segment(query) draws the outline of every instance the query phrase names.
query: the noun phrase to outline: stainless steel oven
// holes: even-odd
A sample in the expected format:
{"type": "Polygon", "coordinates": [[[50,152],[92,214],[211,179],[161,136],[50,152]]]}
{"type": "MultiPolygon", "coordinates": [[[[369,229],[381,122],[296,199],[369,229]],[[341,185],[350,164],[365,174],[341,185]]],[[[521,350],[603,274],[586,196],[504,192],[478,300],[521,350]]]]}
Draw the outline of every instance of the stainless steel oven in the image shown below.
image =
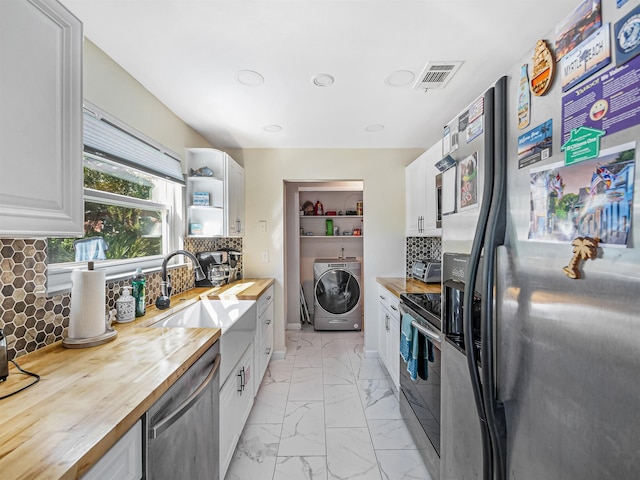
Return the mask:
{"type": "Polygon", "coordinates": [[[417,445],[424,445],[423,453],[428,457],[424,459],[428,465],[439,465],[440,447],[440,426],[441,408],[440,404],[441,384],[441,344],[442,340],[440,330],[440,294],[402,294],[400,305],[401,319],[407,313],[413,318],[412,327],[417,329],[420,341],[427,345],[426,339],[431,343],[431,357],[426,365],[426,376],[419,374],[415,380],[411,379],[404,362],[401,357],[400,390],[399,397],[402,416],[417,445]],[[434,458],[427,448],[429,444],[438,456],[434,458]]]}

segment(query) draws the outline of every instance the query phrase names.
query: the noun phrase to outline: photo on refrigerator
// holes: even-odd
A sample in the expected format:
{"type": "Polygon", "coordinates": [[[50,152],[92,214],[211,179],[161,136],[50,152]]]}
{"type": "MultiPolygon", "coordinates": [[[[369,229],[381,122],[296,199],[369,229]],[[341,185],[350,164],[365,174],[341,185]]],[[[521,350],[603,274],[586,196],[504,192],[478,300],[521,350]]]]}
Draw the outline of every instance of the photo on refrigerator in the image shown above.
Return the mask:
{"type": "Polygon", "coordinates": [[[543,166],[530,171],[531,204],[529,240],[564,243],[569,242],[580,235],[598,238],[601,245],[627,247],[632,225],[632,212],[635,168],[636,144],[634,142],[601,151],[600,157],[567,166],[562,163],[543,166]]]}

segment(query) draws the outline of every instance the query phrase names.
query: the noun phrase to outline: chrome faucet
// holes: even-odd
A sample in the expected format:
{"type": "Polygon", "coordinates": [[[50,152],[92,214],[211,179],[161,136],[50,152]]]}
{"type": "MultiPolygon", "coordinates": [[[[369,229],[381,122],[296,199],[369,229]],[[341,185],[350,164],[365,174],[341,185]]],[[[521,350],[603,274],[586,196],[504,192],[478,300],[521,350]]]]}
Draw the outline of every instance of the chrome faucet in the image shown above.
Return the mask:
{"type": "Polygon", "coordinates": [[[167,309],[170,305],[170,298],[172,287],[171,288],[170,274],[167,274],[167,263],[175,255],[181,254],[190,258],[194,265],[195,280],[198,281],[205,279],[206,277],[198,261],[194,255],[187,251],[183,250],[176,250],[166,256],[162,264],[161,296],[156,300],[155,304],[158,309],[167,309]]]}

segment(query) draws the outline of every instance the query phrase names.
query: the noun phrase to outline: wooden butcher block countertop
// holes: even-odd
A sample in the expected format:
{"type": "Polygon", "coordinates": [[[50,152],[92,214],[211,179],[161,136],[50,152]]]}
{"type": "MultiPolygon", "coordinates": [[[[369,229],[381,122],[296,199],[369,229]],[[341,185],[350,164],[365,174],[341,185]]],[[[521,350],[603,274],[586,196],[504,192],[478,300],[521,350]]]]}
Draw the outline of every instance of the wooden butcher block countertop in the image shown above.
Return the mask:
{"type": "MultiPolygon", "coordinates": [[[[22,392],[0,401],[0,479],[79,479],[148,409],[202,354],[220,338],[221,330],[208,328],[144,328],[149,325],[197,301],[208,293],[232,295],[233,289],[240,284],[245,299],[255,299],[273,283],[272,279],[246,279],[220,288],[195,288],[185,293],[171,297],[171,309],[160,311],[150,306],[145,316],[127,324],[114,324],[118,336],[108,343],[90,348],[66,349],[58,342],[16,359],[22,369],[41,375],[40,382],[22,392]]],[[[21,374],[10,362],[9,377],[0,386],[0,396],[13,392],[32,382],[34,378],[21,374]]]]}
{"type": "Polygon", "coordinates": [[[441,293],[441,283],[431,283],[427,284],[418,280],[411,278],[389,277],[377,277],[376,281],[396,296],[399,297],[401,293],[441,293]]]}
{"type": "Polygon", "coordinates": [[[255,300],[271,286],[276,281],[272,278],[268,278],[254,279],[250,278],[248,279],[243,279],[220,287],[216,287],[210,290],[206,297],[212,299],[235,298],[239,300],[255,300]]]}

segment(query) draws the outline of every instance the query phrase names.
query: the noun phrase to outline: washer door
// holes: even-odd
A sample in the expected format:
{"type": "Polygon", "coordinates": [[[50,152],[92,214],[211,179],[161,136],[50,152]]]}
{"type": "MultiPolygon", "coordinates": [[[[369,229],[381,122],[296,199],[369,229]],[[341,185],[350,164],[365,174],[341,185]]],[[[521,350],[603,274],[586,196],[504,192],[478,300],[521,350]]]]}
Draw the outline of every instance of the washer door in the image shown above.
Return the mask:
{"type": "Polygon", "coordinates": [[[341,269],[333,269],[325,272],[317,279],[315,290],[315,296],[317,304],[327,313],[335,315],[342,315],[350,312],[358,305],[360,297],[360,286],[358,280],[351,272],[341,269]]]}

